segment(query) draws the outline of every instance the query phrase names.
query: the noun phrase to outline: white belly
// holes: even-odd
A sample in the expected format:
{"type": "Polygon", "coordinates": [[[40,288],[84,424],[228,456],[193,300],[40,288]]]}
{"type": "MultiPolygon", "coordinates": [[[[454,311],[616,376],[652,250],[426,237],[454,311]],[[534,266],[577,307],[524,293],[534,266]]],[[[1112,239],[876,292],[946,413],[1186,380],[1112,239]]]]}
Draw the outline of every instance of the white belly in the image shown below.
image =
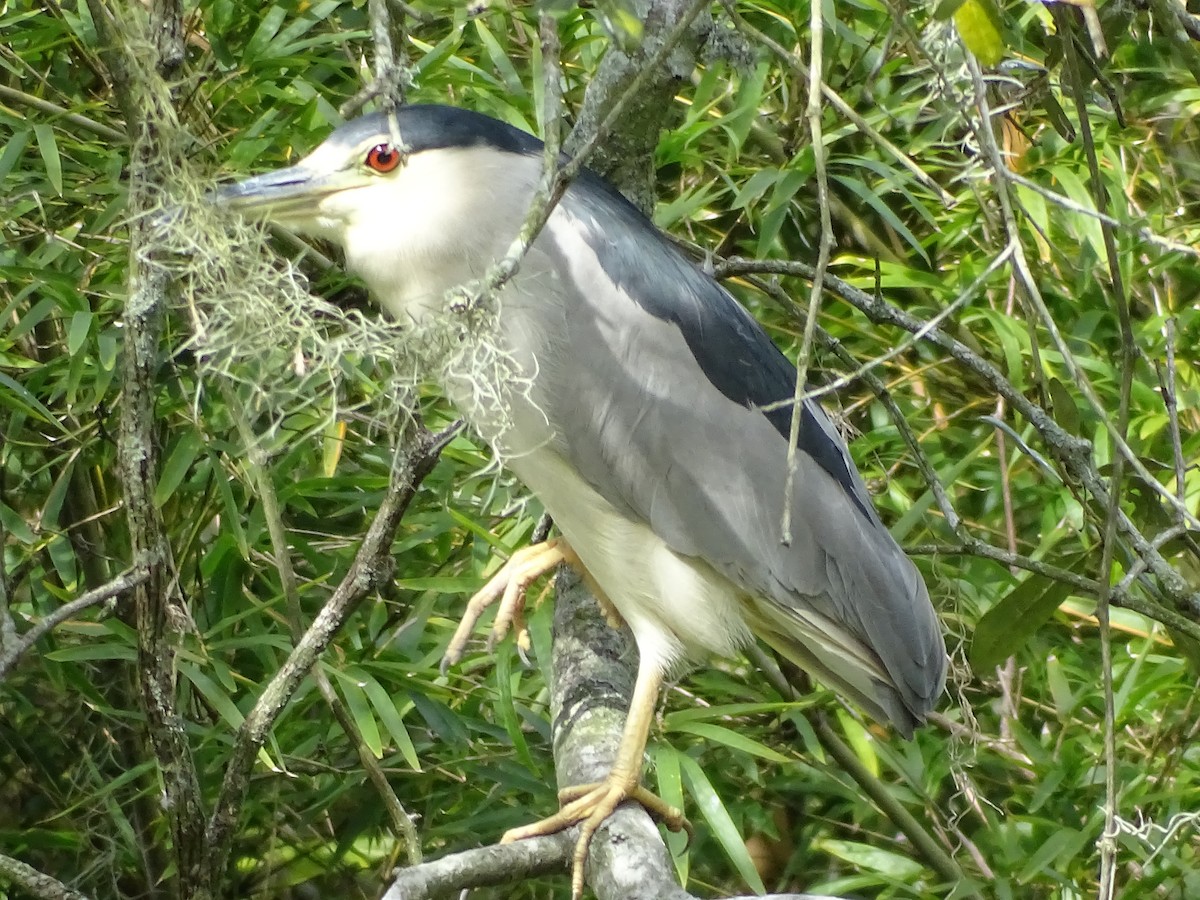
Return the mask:
{"type": "Polygon", "coordinates": [[[664,670],[687,658],[711,655],[730,656],[752,639],[744,621],[737,589],[704,561],[677,555],[644,524],[626,517],[575,474],[557,452],[544,448],[505,461],[515,474],[537,495],[585,567],[631,628],[643,657],[657,659],[664,670]]]}

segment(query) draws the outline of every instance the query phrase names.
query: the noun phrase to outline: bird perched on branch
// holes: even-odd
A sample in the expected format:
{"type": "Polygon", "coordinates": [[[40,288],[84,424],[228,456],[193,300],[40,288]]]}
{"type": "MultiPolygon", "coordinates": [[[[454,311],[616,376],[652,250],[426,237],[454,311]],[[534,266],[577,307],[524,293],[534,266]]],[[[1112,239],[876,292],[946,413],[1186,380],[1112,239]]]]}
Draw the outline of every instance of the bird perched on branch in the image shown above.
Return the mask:
{"type": "MultiPolygon", "coordinates": [[[[633,796],[678,825],[680,816],[640,787],[642,759],[660,688],[667,674],[684,662],[734,654],[756,637],[906,737],[931,709],[943,688],[946,660],[941,630],[921,576],[880,521],[845,445],[818,403],[806,399],[794,414],[795,369],[732,295],[690,261],[612,187],[586,169],[569,185],[512,276],[495,293],[495,317],[487,333],[505,363],[493,371],[441,373],[448,395],[552,516],[563,536],[517,553],[501,577],[474,598],[446,657],[456,662],[467,633],[486,603],[503,598],[498,624],[517,616],[529,580],[565,559],[585,571],[603,604],[629,624],[640,658],[635,688],[617,758],[605,782],[567,790],[558,814],[505,835],[510,840],[584,824],[575,857],[574,890],[579,895],[589,837],[621,801],[633,796]],[[800,415],[793,489],[785,490],[792,415],[800,415]],[[792,539],[780,540],[784,502],[791,502],[792,539]]],[[[542,142],[490,117],[445,106],[408,106],[348,122],[297,165],[223,188],[217,197],[229,207],[332,240],[388,313],[421,329],[450,316],[454,289],[485,279],[519,233],[543,171],[542,142]]]]}

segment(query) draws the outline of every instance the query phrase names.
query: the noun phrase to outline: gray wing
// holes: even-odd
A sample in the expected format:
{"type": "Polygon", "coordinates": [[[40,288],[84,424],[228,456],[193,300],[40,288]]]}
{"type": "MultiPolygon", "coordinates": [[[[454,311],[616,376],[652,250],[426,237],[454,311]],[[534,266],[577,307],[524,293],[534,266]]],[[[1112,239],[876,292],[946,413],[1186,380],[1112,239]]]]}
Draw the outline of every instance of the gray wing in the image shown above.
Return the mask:
{"type": "Polygon", "coordinates": [[[615,216],[631,219],[621,233],[646,237],[634,246],[615,241],[596,228],[587,237],[607,276],[616,278],[616,291],[603,278],[587,295],[569,296],[566,323],[570,368],[562,373],[553,420],[562,425],[567,454],[581,475],[609,501],[644,520],[676,553],[703,558],[760,603],[752,621],[759,636],[854,696],[873,714],[890,720],[907,733],[931,708],[943,686],[946,659],[940,627],[921,577],[881,523],[844,444],[818,403],[804,404],[792,513],[793,541],[786,547],[779,542],[791,407],[764,412],[762,407],[793,396],[795,370],[751,317],[726,291],[687,260],[616,194],[598,182],[574,200],[573,214],[586,222],[595,204],[604,205],[602,220],[615,216]],[[862,672],[848,678],[842,657],[859,654],[875,691],[863,688],[862,672]]]}

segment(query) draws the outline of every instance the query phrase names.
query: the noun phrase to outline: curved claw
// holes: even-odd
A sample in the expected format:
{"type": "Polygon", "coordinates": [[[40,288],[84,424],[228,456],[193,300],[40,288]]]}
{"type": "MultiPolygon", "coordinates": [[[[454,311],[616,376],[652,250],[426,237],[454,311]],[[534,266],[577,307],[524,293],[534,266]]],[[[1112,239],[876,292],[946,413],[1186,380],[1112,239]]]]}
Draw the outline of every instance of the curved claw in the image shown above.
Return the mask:
{"type": "Polygon", "coordinates": [[[559,800],[564,804],[558,813],[538,822],[510,830],[503,835],[501,844],[532,837],[553,834],[577,824],[581,825],[572,860],[572,899],[577,900],[583,896],[584,872],[592,837],[623,801],[632,800],[643,806],[652,817],[666,825],[672,831],[686,831],[691,840],[693,829],[681,810],[671,806],[640,784],[630,786],[623,776],[613,772],[605,782],[568,787],[559,792],[559,800]]]}
{"type": "Polygon", "coordinates": [[[514,624],[518,633],[518,646],[521,647],[521,634],[528,635],[524,623],[525,594],[530,584],[562,562],[576,558],[562,538],[555,538],[525,547],[515,552],[499,571],[469,600],[461,620],[445,651],[440,667],[442,675],[462,659],[468,640],[486,609],[499,601],[499,606],[488,642],[489,652],[514,624]]]}

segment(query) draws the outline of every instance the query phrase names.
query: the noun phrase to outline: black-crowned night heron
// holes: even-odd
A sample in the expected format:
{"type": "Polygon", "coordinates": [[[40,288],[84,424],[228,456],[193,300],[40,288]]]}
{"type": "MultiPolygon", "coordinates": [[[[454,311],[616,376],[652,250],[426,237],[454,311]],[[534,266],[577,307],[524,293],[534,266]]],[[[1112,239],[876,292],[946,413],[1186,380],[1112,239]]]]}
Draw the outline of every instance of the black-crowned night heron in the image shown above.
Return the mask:
{"type": "MultiPolygon", "coordinates": [[[[512,617],[524,583],[566,558],[580,567],[634,633],[640,656],[636,686],[616,762],[605,782],[568,791],[559,814],[505,836],[510,839],[551,832],[583,821],[574,872],[578,894],[589,836],[625,797],[654,803],[639,785],[647,734],[664,677],[684,661],[733,655],[756,637],[906,736],[929,712],[943,688],[946,661],[943,637],[922,578],[882,524],[842,440],[817,402],[803,403],[792,505],[793,540],[780,542],[795,369],[731,295],[678,251],[643,215],[600,178],[586,171],[570,185],[513,277],[498,293],[497,336],[522,387],[493,386],[506,398],[502,415],[463,379],[447,377],[447,394],[551,515],[564,538],[519,553],[502,617],[512,617]]],[[[298,165],[226,187],[218,196],[231,207],[334,241],[390,315],[419,325],[445,315],[449,290],[483,278],[517,236],[541,175],[543,147],[536,138],[483,115],[443,106],[410,106],[346,123],[298,165]]],[[[471,603],[470,624],[484,602],[504,593],[502,579],[471,603]]],[[[465,636],[461,629],[448,654],[454,662],[465,636]]]]}

